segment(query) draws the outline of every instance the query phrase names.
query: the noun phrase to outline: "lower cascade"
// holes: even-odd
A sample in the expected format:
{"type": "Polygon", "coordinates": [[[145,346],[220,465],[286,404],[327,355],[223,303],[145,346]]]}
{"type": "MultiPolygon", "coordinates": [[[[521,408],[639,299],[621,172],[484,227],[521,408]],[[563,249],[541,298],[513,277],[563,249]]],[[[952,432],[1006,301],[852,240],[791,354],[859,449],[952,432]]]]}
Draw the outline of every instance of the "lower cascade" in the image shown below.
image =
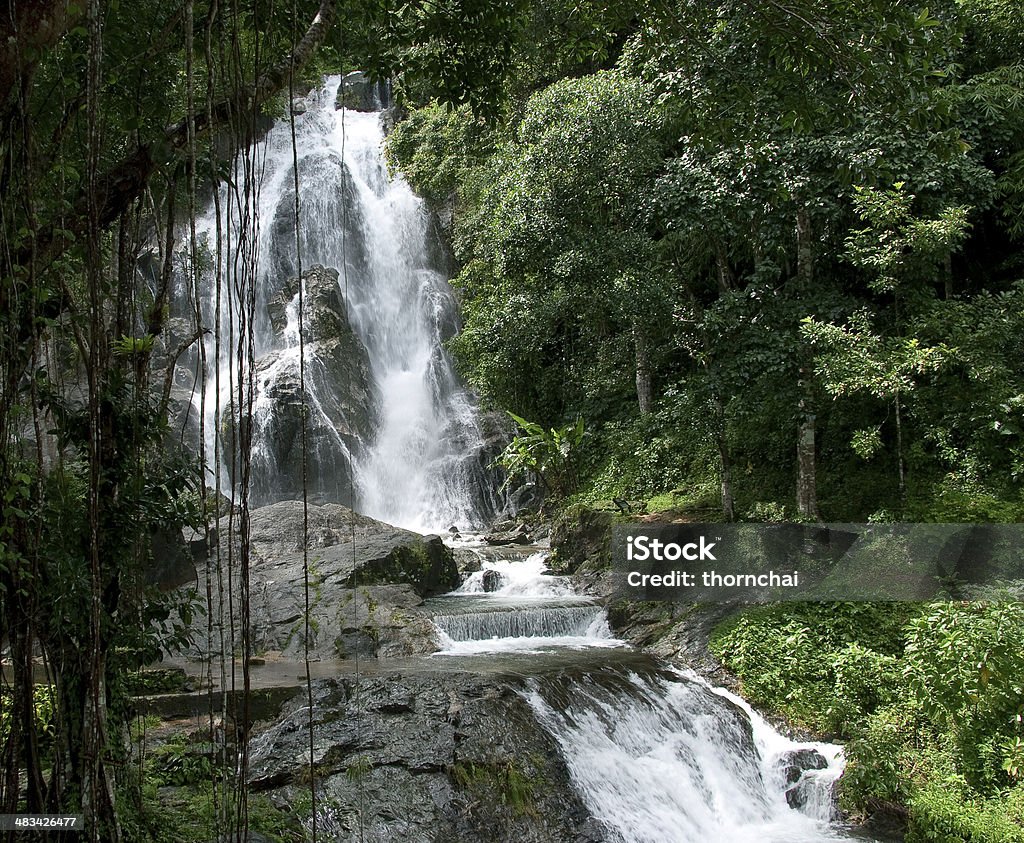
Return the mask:
{"type": "Polygon", "coordinates": [[[827,743],[796,743],[777,733],[740,698],[634,651],[610,632],[603,607],[574,594],[568,579],[544,574],[545,553],[534,553],[519,559],[485,560],[459,589],[432,602],[442,648],[435,657],[505,658],[527,677],[520,691],[544,729],[555,739],[580,797],[611,840],[627,843],[690,843],[694,841],[796,843],[850,838],[843,828],[834,824],[833,786],[844,768],[841,748],[827,743]],[[570,650],[578,653],[570,662],[559,656],[570,650]]]}
{"type": "Polygon", "coordinates": [[[843,768],[836,746],[795,744],[774,733],[760,718],[692,677],[659,672],[643,673],[613,669],[592,674],[587,683],[531,682],[528,699],[544,725],[557,740],[584,801],[600,821],[617,831],[626,843],[683,843],[687,841],[777,841],[783,843],[841,838],[827,826],[832,814],[831,786],[843,768]],[[788,774],[802,783],[806,799],[794,807],[787,800],[788,774]],[[804,771],[797,766],[806,760],[824,769],[804,771]]]}

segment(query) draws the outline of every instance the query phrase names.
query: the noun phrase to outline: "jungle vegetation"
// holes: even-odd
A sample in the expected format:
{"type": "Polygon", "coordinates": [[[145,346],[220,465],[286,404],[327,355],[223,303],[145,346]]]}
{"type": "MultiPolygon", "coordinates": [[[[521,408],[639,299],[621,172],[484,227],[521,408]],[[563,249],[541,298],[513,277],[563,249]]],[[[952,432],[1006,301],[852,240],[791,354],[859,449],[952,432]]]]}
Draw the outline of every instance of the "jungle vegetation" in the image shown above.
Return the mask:
{"type": "MultiPolygon", "coordinates": [[[[613,499],[695,520],[983,522],[1020,521],[1024,511],[1024,252],[1024,16],[1018,4],[993,0],[910,4],[828,1],[809,3],[720,3],[574,9],[565,17],[581,36],[552,43],[535,36],[517,48],[500,115],[483,120],[470,109],[411,97],[409,116],[387,140],[392,163],[449,219],[466,327],[452,345],[465,375],[486,401],[515,415],[518,434],[504,461],[515,466],[540,430],[555,436],[585,423],[562,506],[603,505],[613,499]]],[[[1024,671],[1015,642],[1024,639],[1019,603],[783,607],[742,613],[716,632],[715,653],[740,676],[748,697],[808,727],[849,740],[850,769],[843,781],[844,804],[855,814],[883,813],[909,823],[909,839],[943,841],[1020,840],[1024,831],[1024,671]]]]}
{"type": "MultiPolygon", "coordinates": [[[[146,584],[157,534],[206,527],[221,503],[203,481],[200,455],[175,448],[159,361],[182,351],[165,347],[167,304],[176,272],[195,280],[201,260],[191,223],[202,197],[229,178],[229,160],[241,160],[244,177],[229,186],[240,214],[250,207],[258,178],[247,144],[320,74],[358,67],[391,82],[405,114],[387,145],[393,163],[449,221],[465,324],[452,349],[483,401],[545,431],[579,430],[571,470],[559,470],[558,495],[577,502],[670,495],[676,505],[713,507],[717,517],[963,521],[1021,520],[1024,279],[1024,23],[1016,0],[947,0],[931,5],[874,0],[734,0],[640,3],[498,0],[414,0],[396,7],[373,0],[170,0],[29,0],[8,4],[0,25],[0,634],[5,659],[0,726],[0,812],[86,813],[91,840],[147,839],[161,824],[145,807],[153,782],[131,764],[129,680],[138,667],[177,647],[202,616],[203,600],[163,595],[146,584]],[[175,267],[176,244],[190,257],[175,267]]],[[[752,687],[770,663],[792,665],[776,682],[790,697],[764,700],[822,727],[829,691],[854,661],[894,685],[893,697],[842,696],[859,771],[849,795],[858,811],[878,800],[910,805],[912,831],[922,840],[1013,840],[1021,828],[1021,669],[1010,644],[1022,624],[1015,608],[952,606],[908,616],[834,612],[836,631],[807,638],[811,623],[789,609],[721,631],[721,655],[752,687]],[[807,661],[779,660],[793,639],[806,641],[807,661]],[[880,624],[891,636],[868,641],[861,633],[880,624]],[[891,769],[894,757],[929,762],[891,769]]],[[[244,740],[237,759],[209,769],[213,829],[237,834],[249,826],[244,740]]],[[[240,302],[253,278],[244,254],[233,271],[240,302]]],[[[247,500],[236,502],[245,575],[247,500]]]]}

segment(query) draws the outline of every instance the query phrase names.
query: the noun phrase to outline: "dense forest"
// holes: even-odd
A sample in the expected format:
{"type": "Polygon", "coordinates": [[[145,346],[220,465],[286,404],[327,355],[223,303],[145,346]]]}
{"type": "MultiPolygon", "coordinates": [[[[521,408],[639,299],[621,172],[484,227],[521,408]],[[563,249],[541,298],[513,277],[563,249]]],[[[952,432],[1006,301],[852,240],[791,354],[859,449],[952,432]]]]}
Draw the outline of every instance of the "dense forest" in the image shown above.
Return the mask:
{"type": "MultiPolygon", "coordinates": [[[[444,226],[464,325],[450,350],[484,407],[513,415],[517,428],[498,462],[540,484],[546,518],[620,499],[633,511],[667,511],[706,521],[1019,522],[1024,514],[1024,17],[1018,0],[943,0],[928,6],[878,0],[725,0],[705,3],[448,0],[391,5],[372,2],[34,0],[10,4],[0,23],[0,238],[0,630],[4,672],[0,718],[0,812],[85,813],[93,839],[155,839],[177,826],[155,805],[155,783],[129,761],[135,671],[183,645],[203,601],[154,588],[143,573],[153,564],[154,536],[208,529],[223,505],[202,472],[211,455],[177,446],[168,422],[173,362],[208,332],[196,300],[203,263],[226,261],[240,314],[251,296],[253,243],[209,249],[196,239],[196,210],[227,184],[240,221],[256,211],[261,173],[248,144],[325,74],[358,68],[390,84],[396,107],[385,153],[444,226]],[[169,299],[184,290],[196,319],[184,335],[169,332],[169,299]]],[[[743,612],[716,629],[711,646],[752,700],[802,726],[849,742],[842,805],[854,815],[899,814],[919,841],[1024,841],[1024,609],[1012,600],[982,603],[781,606],[743,612]]],[[[217,776],[203,808],[233,832],[267,807],[217,776]]],[[[238,576],[247,576],[247,425],[231,430],[242,537],[238,576]]]]}
{"type": "MultiPolygon", "coordinates": [[[[942,522],[1019,521],[1022,514],[1022,261],[1022,12],[1015,4],[962,2],[918,8],[891,4],[689,4],[650,14],[620,6],[599,20],[597,44],[539,42],[545,62],[524,51],[508,84],[504,115],[487,124],[467,109],[420,102],[389,139],[388,153],[417,188],[450,215],[466,324],[454,347],[468,377],[486,399],[517,414],[522,435],[504,457],[509,467],[541,469],[573,507],[618,498],[713,519],[942,522]]],[[[774,607],[733,618],[716,633],[715,652],[742,677],[747,696],[818,730],[851,738],[843,799],[856,813],[909,804],[912,840],[1018,840],[1022,833],[1022,696],[1024,612],[1009,605],[774,607]]]]}

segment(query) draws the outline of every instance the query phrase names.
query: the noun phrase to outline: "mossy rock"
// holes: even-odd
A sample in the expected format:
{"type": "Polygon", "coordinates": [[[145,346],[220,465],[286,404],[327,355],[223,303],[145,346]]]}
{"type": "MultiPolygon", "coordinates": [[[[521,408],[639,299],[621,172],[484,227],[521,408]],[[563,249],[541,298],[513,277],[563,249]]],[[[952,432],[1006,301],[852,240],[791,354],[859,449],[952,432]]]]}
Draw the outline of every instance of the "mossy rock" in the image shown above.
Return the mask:
{"type": "Polygon", "coordinates": [[[591,571],[605,570],[611,567],[611,548],[612,528],[616,521],[615,513],[583,506],[574,506],[565,510],[557,517],[552,526],[550,539],[553,555],[551,567],[561,573],[572,574],[584,569],[591,571]]]}

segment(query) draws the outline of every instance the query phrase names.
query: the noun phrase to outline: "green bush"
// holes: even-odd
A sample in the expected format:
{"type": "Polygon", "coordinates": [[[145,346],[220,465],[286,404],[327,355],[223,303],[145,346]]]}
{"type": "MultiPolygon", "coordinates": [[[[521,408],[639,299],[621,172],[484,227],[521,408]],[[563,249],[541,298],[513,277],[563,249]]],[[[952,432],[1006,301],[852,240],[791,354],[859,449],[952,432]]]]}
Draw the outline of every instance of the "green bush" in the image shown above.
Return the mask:
{"type": "Polygon", "coordinates": [[[744,690],[754,702],[769,706],[812,729],[843,735],[850,734],[850,724],[893,699],[901,679],[897,659],[903,648],[903,627],[913,608],[898,604],[832,603],[779,605],[748,611],[719,628],[711,640],[712,652],[742,679],[744,690]]]}
{"type": "Polygon", "coordinates": [[[988,795],[1008,786],[1022,730],[1024,671],[1024,607],[1016,603],[998,604],[938,604],[910,623],[904,673],[919,708],[937,727],[951,734],[957,746],[958,763],[971,785],[988,795]]]}
{"type": "Polygon", "coordinates": [[[1024,843],[1024,828],[1008,816],[1005,801],[971,798],[953,788],[948,781],[934,781],[925,785],[909,800],[910,818],[906,843],[1024,843]]]}
{"type": "Polygon", "coordinates": [[[182,736],[177,737],[153,749],[147,761],[147,771],[152,780],[160,786],[171,786],[194,785],[211,781],[214,771],[214,764],[217,748],[213,743],[191,743],[182,736]]]}
{"type": "Polygon", "coordinates": [[[711,639],[712,652],[740,677],[748,697],[812,728],[849,737],[841,794],[845,809],[860,814],[873,799],[906,804],[910,817],[908,840],[920,843],[991,843],[1024,840],[1024,786],[1021,781],[1024,758],[1024,651],[1024,607],[1017,603],[913,604],[781,604],[747,611],[721,625],[711,639]]]}
{"type": "Polygon", "coordinates": [[[866,716],[857,729],[857,734],[845,747],[847,765],[842,778],[842,804],[849,810],[857,812],[871,798],[895,802],[905,802],[911,790],[911,781],[907,771],[913,770],[922,749],[931,738],[922,731],[922,718],[920,712],[905,699],[900,702],[880,709],[866,716]]]}

